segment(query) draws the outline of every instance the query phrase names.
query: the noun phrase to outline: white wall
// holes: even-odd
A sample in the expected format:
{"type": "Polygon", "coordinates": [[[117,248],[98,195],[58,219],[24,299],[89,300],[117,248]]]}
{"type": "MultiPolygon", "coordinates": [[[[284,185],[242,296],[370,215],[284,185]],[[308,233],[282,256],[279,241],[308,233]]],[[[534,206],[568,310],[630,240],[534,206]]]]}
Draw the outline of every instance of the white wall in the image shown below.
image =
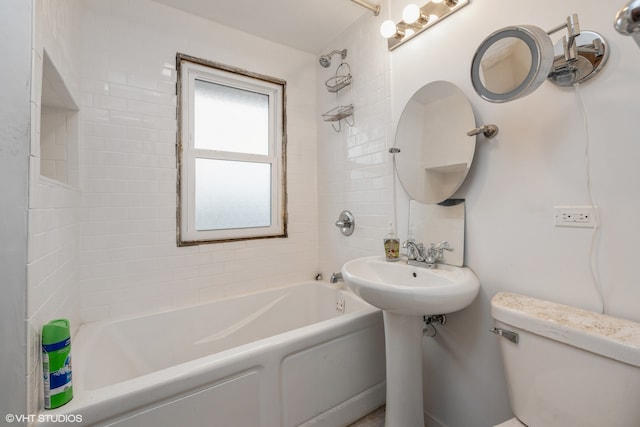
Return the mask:
{"type": "MultiPolygon", "coordinates": [[[[424,372],[425,408],[435,422],[454,427],[493,425],[511,416],[495,337],[487,331],[491,327],[490,298],[499,291],[513,291],[599,311],[602,307],[591,277],[589,260],[590,230],[553,227],[553,205],[589,205],[585,168],[585,132],[574,88],[559,88],[548,82],[530,96],[507,104],[489,104],[476,95],[469,79],[471,58],[482,40],[494,30],[508,25],[531,24],[547,30],[562,23],[569,14],[578,12],[582,29],[600,32],[608,41],[612,51],[607,67],[596,78],[580,87],[589,122],[590,175],[593,193],[600,208],[601,226],[595,239],[594,266],[605,296],[606,313],[639,321],[640,275],[634,267],[634,253],[640,230],[633,220],[640,215],[640,200],[635,187],[640,180],[640,169],[636,167],[640,154],[640,142],[633,124],[639,112],[636,94],[640,92],[640,50],[631,38],[618,35],[612,25],[615,14],[624,2],[566,1],[511,2],[507,0],[473,1],[460,12],[390,53],[386,49],[386,42],[377,35],[380,22],[388,17],[399,22],[406,1],[391,0],[378,18],[368,14],[325,49],[348,48],[355,81],[367,81],[356,102],[356,118],[368,115],[373,105],[388,104],[374,122],[366,122],[339,134],[319,128],[319,166],[321,253],[322,269],[336,272],[345,261],[355,256],[382,254],[382,239],[387,232],[386,224],[393,216],[390,158],[385,149],[393,145],[393,129],[407,100],[419,87],[433,80],[449,80],[462,88],[472,104],[479,124],[496,123],[501,131],[494,140],[479,138],[471,174],[456,196],[466,198],[466,262],[480,278],[482,290],[472,307],[449,316],[449,321],[436,338],[424,341],[424,372]],[[353,237],[343,238],[332,224],[341,209],[353,210],[357,225],[353,237]],[[382,80],[389,84],[375,85],[382,80]]],[[[400,188],[398,198],[400,238],[406,238],[405,214],[406,195],[400,188]]],[[[325,76],[321,71],[318,86],[319,111],[328,109],[331,102],[322,86],[325,76]]]]}
{"type": "Polygon", "coordinates": [[[231,293],[241,293],[313,278],[317,270],[316,128],[315,109],[316,58],[312,55],[284,47],[147,0],[132,2],[123,0],[74,2],[82,12],[81,81],[81,171],[82,193],[80,257],[81,312],[83,323],[194,302],[231,293]],[[177,52],[191,55],[287,80],[287,153],[289,238],[271,239],[186,247],[176,247],[176,80],[175,57],[177,52]]]}
{"type": "Polygon", "coordinates": [[[30,82],[31,73],[32,5],[22,0],[0,2],[0,55],[7,60],[0,70],[0,80],[2,84],[2,95],[0,99],[0,171],[2,201],[0,205],[0,293],[0,339],[3,343],[0,347],[0,414],[26,414],[26,381],[27,369],[26,365],[27,339],[25,318],[26,314],[27,252],[27,221],[29,164],[28,159],[29,149],[31,109],[30,104],[31,87],[30,82]]]}

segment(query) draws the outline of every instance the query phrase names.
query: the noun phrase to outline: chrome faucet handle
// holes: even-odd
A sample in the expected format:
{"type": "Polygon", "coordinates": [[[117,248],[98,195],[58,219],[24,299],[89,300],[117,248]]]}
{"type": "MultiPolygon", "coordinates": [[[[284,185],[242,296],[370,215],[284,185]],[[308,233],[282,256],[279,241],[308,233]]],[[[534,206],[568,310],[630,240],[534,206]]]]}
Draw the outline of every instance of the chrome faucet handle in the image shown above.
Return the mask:
{"type": "Polygon", "coordinates": [[[407,249],[407,256],[409,260],[414,260],[422,262],[425,258],[425,249],[423,243],[416,244],[415,239],[408,239],[402,243],[402,247],[407,249]]]}
{"type": "Polygon", "coordinates": [[[407,250],[407,256],[409,260],[415,260],[417,255],[416,250],[417,248],[414,239],[408,239],[402,243],[402,248],[406,248],[407,250]]]}
{"type": "Polygon", "coordinates": [[[432,242],[427,252],[427,260],[431,259],[435,261],[442,259],[444,250],[451,251],[455,250],[449,245],[448,241],[443,241],[437,245],[432,242]]]}
{"type": "Polygon", "coordinates": [[[430,249],[433,249],[439,251],[445,250],[449,251],[453,251],[454,250],[450,245],[448,241],[443,241],[436,245],[433,241],[430,245],[430,249]]]}
{"type": "Polygon", "coordinates": [[[409,244],[414,243],[415,243],[415,240],[412,238],[410,238],[406,240],[401,244],[402,248],[407,248],[409,244]]]}
{"type": "Polygon", "coordinates": [[[442,241],[438,246],[439,250],[441,251],[443,250],[452,251],[454,250],[450,245],[448,241],[442,241]]]}

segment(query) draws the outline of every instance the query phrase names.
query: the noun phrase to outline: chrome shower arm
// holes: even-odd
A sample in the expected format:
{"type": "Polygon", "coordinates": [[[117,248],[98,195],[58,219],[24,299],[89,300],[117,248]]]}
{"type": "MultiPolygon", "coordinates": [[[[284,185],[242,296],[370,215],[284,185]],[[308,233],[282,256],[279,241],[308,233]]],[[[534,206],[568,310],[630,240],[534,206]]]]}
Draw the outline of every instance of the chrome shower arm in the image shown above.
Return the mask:
{"type": "Polygon", "coordinates": [[[347,55],[347,50],[345,49],[340,50],[336,49],[329,53],[324,56],[331,57],[336,54],[340,54],[342,59],[345,59],[347,55]]]}
{"type": "Polygon", "coordinates": [[[331,52],[327,54],[320,56],[319,61],[322,67],[327,68],[331,65],[331,57],[336,54],[340,54],[340,55],[343,60],[346,58],[347,54],[347,49],[342,49],[344,50],[334,50],[331,52]]]}

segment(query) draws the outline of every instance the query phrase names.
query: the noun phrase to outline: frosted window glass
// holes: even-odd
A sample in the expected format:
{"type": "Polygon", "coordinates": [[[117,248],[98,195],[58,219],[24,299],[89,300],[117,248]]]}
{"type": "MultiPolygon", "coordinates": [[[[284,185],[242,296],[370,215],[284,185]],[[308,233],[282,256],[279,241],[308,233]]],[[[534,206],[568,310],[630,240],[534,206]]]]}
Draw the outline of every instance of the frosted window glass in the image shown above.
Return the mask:
{"type": "Polygon", "coordinates": [[[269,145],[269,99],[267,95],[195,79],[194,111],[194,148],[264,155],[268,155],[269,145]]]}
{"type": "Polygon", "coordinates": [[[258,163],[196,158],[195,205],[197,230],[213,230],[254,227],[267,227],[271,225],[271,165],[267,163],[258,163]]]}

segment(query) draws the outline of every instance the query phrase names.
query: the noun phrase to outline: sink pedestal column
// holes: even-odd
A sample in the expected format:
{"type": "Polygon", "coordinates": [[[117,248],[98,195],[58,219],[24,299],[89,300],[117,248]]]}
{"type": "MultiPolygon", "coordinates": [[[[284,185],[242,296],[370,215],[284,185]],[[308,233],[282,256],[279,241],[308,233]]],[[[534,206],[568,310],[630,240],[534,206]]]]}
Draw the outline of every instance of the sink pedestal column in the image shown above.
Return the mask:
{"type": "Polygon", "coordinates": [[[386,343],[386,404],[385,427],[424,427],[422,376],[422,348],[423,326],[422,316],[397,314],[393,312],[383,311],[386,343]]]}

